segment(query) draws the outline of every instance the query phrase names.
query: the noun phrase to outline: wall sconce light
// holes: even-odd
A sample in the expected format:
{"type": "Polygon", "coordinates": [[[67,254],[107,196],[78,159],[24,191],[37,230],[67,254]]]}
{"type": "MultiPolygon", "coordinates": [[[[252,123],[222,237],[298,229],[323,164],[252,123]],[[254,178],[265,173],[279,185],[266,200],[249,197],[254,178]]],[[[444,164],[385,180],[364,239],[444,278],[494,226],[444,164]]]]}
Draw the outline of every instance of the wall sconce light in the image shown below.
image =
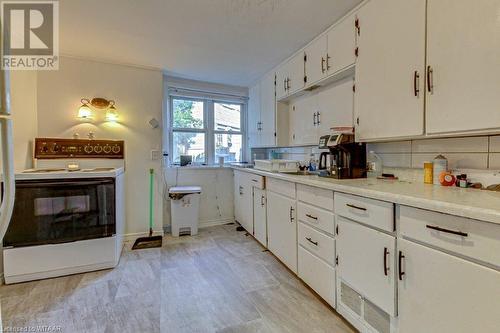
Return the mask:
{"type": "Polygon", "coordinates": [[[115,101],[97,97],[90,100],[85,98],[81,99],[82,104],[79,109],[77,117],[81,120],[93,120],[93,112],[91,106],[96,109],[106,110],[105,117],[106,121],[115,122],[117,121],[119,117],[118,112],[115,106],[115,101]]]}

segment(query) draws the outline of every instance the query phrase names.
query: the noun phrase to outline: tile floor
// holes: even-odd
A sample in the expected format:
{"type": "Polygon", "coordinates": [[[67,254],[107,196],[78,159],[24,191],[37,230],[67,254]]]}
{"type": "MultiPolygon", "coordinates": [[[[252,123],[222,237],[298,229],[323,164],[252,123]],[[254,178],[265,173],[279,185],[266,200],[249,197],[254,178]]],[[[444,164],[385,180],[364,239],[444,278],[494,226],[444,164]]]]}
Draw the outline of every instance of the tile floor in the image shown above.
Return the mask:
{"type": "Polygon", "coordinates": [[[253,238],[235,230],[235,224],[202,229],[195,237],[186,236],[179,238],[165,237],[162,248],[130,251],[131,244],[127,244],[118,267],[114,269],[0,287],[0,295],[4,329],[48,326],[50,332],[164,332],[168,333],[221,332],[321,332],[342,333],[355,331],[337,314],[323,303],[273,256],[262,248],[253,238]]]}

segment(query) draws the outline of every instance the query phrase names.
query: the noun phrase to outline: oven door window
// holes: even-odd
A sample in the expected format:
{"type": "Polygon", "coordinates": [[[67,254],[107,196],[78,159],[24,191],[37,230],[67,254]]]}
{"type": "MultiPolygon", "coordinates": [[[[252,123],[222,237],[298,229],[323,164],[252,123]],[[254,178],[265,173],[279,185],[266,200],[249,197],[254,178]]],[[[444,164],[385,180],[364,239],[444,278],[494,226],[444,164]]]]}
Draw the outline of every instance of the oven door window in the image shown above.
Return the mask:
{"type": "Polygon", "coordinates": [[[16,181],[16,197],[13,215],[4,240],[4,246],[14,246],[14,247],[61,243],[112,236],[115,232],[115,188],[114,179],[84,179],[37,181],[16,181]]]}

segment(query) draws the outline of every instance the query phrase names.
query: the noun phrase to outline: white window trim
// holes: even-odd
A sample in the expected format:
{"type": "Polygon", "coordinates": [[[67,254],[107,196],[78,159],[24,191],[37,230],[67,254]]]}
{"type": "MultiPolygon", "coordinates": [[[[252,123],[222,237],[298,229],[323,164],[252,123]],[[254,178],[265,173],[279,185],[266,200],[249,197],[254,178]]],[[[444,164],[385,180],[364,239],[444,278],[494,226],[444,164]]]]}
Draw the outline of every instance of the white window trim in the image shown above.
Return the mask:
{"type": "Polygon", "coordinates": [[[168,160],[170,165],[174,165],[173,156],[173,132],[182,132],[203,133],[205,136],[205,165],[214,165],[219,162],[215,160],[215,134],[230,134],[241,135],[242,139],[242,148],[240,160],[244,161],[247,155],[247,144],[246,135],[247,127],[246,123],[247,115],[247,102],[240,99],[217,99],[210,95],[205,98],[200,98],[199,96],[193,97],[172,94],[168,94],[168,123],[169,149],[168,160]],[[204,103],[203,118],[204,116],[204,127],[199,129],[189,128],[183,129],[181,128],[173,128],[173,100],[177,98],[193,101],[200,101],[204,103]],[[241,105],[240,119],[241,131],[227,131],[215,130],[215,120],[214,103],[238,104],[241,105]]]}

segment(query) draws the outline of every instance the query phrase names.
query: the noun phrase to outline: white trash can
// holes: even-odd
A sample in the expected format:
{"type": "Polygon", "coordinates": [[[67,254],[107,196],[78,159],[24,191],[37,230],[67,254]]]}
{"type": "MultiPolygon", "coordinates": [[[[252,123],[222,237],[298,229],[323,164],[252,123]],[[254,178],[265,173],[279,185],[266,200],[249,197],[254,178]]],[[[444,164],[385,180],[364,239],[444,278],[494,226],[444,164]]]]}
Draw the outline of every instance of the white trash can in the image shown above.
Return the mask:
{"type": "Polygon", "coordinates": [[[173,187],[169,189],[169,196],[171,199],[171,229],[172,235],[176,237],[187,234],[194,235],[198,234],[199,211],[201,191],[201,187],[197,186],[179,186],[177,187],[173,187]]]}

